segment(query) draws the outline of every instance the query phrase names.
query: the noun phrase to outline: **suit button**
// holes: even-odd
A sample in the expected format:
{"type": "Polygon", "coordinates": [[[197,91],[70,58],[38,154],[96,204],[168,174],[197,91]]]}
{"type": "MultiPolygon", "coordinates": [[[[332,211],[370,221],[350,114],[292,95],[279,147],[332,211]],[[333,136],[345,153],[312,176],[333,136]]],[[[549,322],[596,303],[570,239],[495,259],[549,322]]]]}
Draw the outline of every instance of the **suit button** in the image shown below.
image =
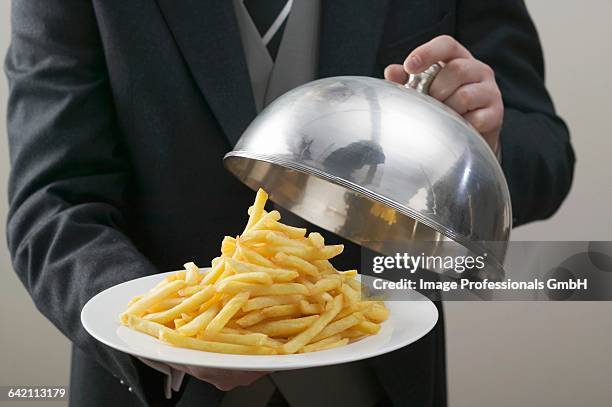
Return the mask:
{"type": "Polygon", "coordinates": [[[120,382],[121,385],[124,385],[125,384],[124,380],[121,379],[120,382]]]}
{"type": "Polygon", "coordinates": [[[129,388],[128,386],[128,391],[131,392],[133,391],[131,385],[129,388]]]}

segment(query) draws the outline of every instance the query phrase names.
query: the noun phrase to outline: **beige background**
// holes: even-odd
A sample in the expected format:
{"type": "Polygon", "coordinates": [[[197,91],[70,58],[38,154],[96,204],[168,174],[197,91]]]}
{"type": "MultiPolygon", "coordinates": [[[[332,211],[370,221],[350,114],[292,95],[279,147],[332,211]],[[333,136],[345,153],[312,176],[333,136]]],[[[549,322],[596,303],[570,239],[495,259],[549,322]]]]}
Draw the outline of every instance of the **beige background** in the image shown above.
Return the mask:
{"type": "MultiPolygon", "coordinates": [[[[513,406],[609,406],[611,402],[612,353],[610,349],[612,330],[612,306],[608,303],[452,303],[446,305],[450,407],[513,406]]],[[[528,0],[527,4],[540,31],[547,63],[547,82],[559,111],[569,124],[578,158],[575,181],[570,197],[552,219],[515,230],[512,238],[518,240],[612,240],[612,217],[609,213],[612,198],[610,153],[612,149],[612,127],[611,123],[612,71],[612,27],[609,23],[612,7],[610,0],[561,1],[528,0]]],[[[69,343],[52,325],[39,315],[11,268],[3,241],[0,248],[0,323],[0,385],[59,385],[68,383],[69,365],[69,343]]],[[[4,219],[7,207],[4,195],[9,164],[5,133],[6,81],[3,75],[0,84],[0,190],[0,218],[4,219]]],[[[0,0],[0,54],[4,56],[9,40],[9,0],[0,0]]],[[[3,220],[0,235],[4,237],[3,220]]]]}

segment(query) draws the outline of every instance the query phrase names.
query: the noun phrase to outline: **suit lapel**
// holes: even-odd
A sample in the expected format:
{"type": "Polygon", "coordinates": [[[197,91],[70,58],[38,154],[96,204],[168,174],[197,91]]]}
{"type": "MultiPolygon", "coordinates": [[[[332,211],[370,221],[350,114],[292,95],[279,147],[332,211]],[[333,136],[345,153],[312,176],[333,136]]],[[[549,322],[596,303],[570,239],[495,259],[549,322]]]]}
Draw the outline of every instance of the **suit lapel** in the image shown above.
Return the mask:
{"type": "Polygon", "coordinates": [[[234,146],[244,129],[256,115],[251,86],[233,5],[231,0],[156,0],[194,78],[230,143],[234,146]]]}
{"type": "Polygon", "coordinates": [[[319,77],[325,77],[343,75],[358,75],[371,76],[375,74],[376,58],[383,30],[387,6],[387,0],[322,0],[320,41],[319,50],[319,77]]]}
{"type": "MultiPolygon", "coordinates": [[[[232,0],[157,0],[161,11],[188,66],[197,84],[207,101],[230,143],[234,146],[243,131],[256,115],[256,111],[249,77],[232,0]]],[[[343,75],[373,75],[376,64],[376,56],[383,29],[388,0],[322,0],[318,72],[320,77],[343,75]]]]}

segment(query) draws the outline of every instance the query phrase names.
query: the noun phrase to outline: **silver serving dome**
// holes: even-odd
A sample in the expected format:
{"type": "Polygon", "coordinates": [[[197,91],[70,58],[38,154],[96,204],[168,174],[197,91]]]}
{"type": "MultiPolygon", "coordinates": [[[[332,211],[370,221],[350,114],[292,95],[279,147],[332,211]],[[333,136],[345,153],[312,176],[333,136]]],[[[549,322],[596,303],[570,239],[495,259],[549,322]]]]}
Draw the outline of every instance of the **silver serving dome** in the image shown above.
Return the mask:
{"type": "Polygon", "coordinates": [[[497,159],[481,136],[461,116],[425,93],[433,75],[429,71],[420,76],[413,76],[407,86],[367,77],[333,77],[310,82],[283,95],[264,110],[249,126],[233,150],[224,157],[227,169],[252,189],[263,187],[270,195],[271,200],[309,221],[354,242],[384,254],[393,255],[399,250],[417,247],[420,255],[486,255],[487,267],[471,277],[497,280],[503,277],[503,263],[511,228],[511,205],[507,184],[497,159]]]}

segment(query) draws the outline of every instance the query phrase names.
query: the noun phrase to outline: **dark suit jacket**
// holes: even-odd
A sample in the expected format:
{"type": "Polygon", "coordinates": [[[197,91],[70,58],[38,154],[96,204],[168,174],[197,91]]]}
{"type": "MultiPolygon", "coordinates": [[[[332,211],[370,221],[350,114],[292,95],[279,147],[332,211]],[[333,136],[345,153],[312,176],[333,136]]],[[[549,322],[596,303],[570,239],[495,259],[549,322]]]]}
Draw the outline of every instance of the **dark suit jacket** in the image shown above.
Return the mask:
{"type": "MultiPolygon", "coordinates": [[[[221,236],[239,233],[253,193],[222,169],[222,158],[256,114],[231,1],[194,0],[14,0],[12,8],[12,41],[5,65],[10,85],[8,125],[12,169],[9,186],[8,242],[16,272],[40,309],[76,346],[73,358],[72,397],[74,405],[162,405],[161,376],[123,353],[113,351],[92,339],[81,326],[79,314],[86,301],[101,290],[127,280],[179,267],[186,259],[205,264],[218,253],[221,236]]],[[[322,4],[319,76],[368,75],[380,77],[386,64],[400,63],[414,47],[438,35],[451,33],[477,57],[494,68],[506,107],[502,138],[503,166],[511,191],[516,224],[546,218],[556,211],[571,185],[574,159],[566,127],[555,113],[543,83],[543,63],[538,37],[523,3],[517,0],[327,0],[322,4]]],[[[441,322],[431,333],[411,347],[369,361],[396,406],[445,406],[443,326],[441,322]]],[[[223,393],[202,382],[189,380],[178,405],[214,405],[223,393]]]]}

